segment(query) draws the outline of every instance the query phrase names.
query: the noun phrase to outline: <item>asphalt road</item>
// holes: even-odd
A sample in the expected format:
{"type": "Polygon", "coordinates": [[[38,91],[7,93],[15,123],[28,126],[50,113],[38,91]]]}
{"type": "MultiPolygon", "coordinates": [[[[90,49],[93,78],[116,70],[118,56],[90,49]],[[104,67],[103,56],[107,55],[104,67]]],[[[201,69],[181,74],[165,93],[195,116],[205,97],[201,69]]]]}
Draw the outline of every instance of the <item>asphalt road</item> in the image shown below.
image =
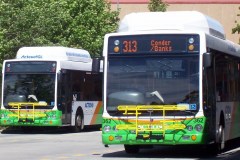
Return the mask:
{"type": "Polygon", "coordinates": [[[145,149],[141,150],[139,154],[126,154],[122,145],[114,145],[107,147],[109,148],[104,147],[101,141],[101,133],[98,128],[93,128],[85,129],[84,132],[78,133],[73,133],[69,132],[68,128],[62,129],[53,129],[39,130],[29,133],[25,133],[18,129],[11,129],[3,130],[0,135],[0,159],[5,160],[69,160],[87,160],[110,159],[125,160],[129,159],[132,160],[138,159],[145,160],[157,159],[172,160],[204,160],[208,159],[210,160],[214,159],[219,160],[219,159],[238,160],[240,159],[240,140],[234,140],[228,144],[226,152],[216,156],[207,155],[203,149],[190,147],[155,147],[152,149],[145,149]]]}

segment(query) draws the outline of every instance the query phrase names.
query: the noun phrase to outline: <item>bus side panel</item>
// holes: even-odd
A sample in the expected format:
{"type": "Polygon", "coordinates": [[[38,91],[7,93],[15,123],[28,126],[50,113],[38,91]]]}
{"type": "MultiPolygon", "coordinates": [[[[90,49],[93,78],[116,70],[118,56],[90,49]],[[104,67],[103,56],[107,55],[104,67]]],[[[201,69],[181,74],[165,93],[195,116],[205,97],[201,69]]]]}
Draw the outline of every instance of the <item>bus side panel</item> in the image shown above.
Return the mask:
{"type": "Polygon", "coordinates": [[[72,126],[76,125],[75,124],[75,118],[77,110],[80,107],[82,109],[84,118],[84,125],[90,125],[101,124],[102,120],[102,111],[103,113],[102,101],[73,101],[72,104],[73,104],[72,107],[73,110],[72,115],[72,126]]]}
{"type": "MultiPolygon", "coordinates": [[[[239,129],[240,123],[240,106],[239,102],[218,102],[216,103],[217,107],[217,122],[221,121],[220,120],[221,111],[223,113],[225,122],[225,136],[226,140],[228,140],[239,137],[240,135],[240,127],[239,129]]],[[[217,125],[219,124],[218,122],[217,125]]]]}
{"type": "Polygon", "coordinates": [[[227,55],[225,52],[217,50],[211,49],[210,52],[214,55],[215,65],[215,77],[216,83],[215,81],[216,89],[216,112],[215,110],[216,116],[216,129],[220,123],[223,123],[223,125],[225,133],[225,140],[229,140],[240,136],[240,110],[239,106],[240,88],[239,82],[240,76],[240,72],[239,68],[240,64],[240,59],[237,57],[231,55],[227,55]]]}
{"type": "Polygon", "coordinates": [[[227,111],[226,115],[227,114],[230,112],[231,114],[229,114],[228,118],[230,119],[231,127],[229,133],[230,131],[229,135],[229,139],[231,139],[235,138],[240,137],[240,126],[239,128],[240,124],[240,102],[237,102],[233,103],[232,107],[228,108],[227,106],[226,110],[227,108],[226,112],[227,111]],[[230,108],[230,111],[229,110],[230,108]]]}

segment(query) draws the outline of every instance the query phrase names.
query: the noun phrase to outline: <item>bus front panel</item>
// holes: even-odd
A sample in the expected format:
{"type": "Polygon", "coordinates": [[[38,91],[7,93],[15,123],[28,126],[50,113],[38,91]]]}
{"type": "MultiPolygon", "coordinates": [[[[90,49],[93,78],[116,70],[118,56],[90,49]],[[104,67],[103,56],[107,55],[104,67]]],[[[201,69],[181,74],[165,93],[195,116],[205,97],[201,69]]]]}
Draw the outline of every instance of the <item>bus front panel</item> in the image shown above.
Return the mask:
{"type": "Polygon", "coordinates": [[[200,99],[199,94],[200,90],[199,63],[200,65],[200,42],[199,35],[195,34],[161,34],[157,35],[151,34],[149,35],[134,35],[112,36],[108,38],[108,50],[106,66],[106,85],[105,90],[106,94],[105,103],[105,113],[103,117],[102,132],[103,143],[106,144],[199,144],[204,143],[205,139],[203,136],[206,119],[204,116],[196,117],[200,109],[200,99]]]}

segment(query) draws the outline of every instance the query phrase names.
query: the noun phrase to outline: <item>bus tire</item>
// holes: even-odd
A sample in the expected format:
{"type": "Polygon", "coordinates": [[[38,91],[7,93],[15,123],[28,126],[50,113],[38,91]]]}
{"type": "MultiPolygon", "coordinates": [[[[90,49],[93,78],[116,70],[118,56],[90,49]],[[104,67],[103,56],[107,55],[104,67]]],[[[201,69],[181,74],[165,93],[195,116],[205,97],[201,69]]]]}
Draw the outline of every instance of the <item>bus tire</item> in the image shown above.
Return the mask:
{"type": "Polygon", "coordinates": [[[222,124],[220,124],[218,128],[218,131],[216,141],[214,144],[210,145],[211,146],[207,148],[208,152],[213,155],[216,155],[222,152],[225,147],[225,140],[224,136],[225,132],[224,128],[222,124]]]}
{"type": "Polygon", "coordinates": [[[220,124],[218,130],[218,137],[217,148],[220,153],[225,147],[225,132],[224,128],[222,124],[220,124]]]}
{"type": "Polygon", "coordinates": [[[126,153],[131,154],[137,154],[139,152],[140,148],[138,145],[124,145],[125,151],[126,153]]]}
{"type": "Polygon", "coordinates": [[[82,131],[84,128],[84,119],[82,111],[80,109],[76,112],[75,121],[75,126],[73,128],[75,133],[82,131]]]}

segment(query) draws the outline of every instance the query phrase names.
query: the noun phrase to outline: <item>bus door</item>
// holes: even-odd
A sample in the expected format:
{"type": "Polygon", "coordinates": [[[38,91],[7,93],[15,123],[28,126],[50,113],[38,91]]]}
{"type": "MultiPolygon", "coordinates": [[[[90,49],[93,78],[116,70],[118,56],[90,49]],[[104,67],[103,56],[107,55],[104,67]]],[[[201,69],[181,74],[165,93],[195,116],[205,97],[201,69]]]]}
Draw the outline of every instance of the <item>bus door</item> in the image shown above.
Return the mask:
{"type": "Polygon", "coordinates": [[[70,72],[66,71],[66,73],[62,74],[61,92],[62,100],[62,115],[63,113],[62,118],[63,124],[70,124],[71,122],[71,116],[72,106],[72,102],[71,85],[71,76],[70,72]]]}
{"type": "Polygon", "coordinates": [[[215,71],[215,62],[213,61],[211,66],[204,68],[203,75],[203,104],[204,114],[207,118],[207,130],[206,132],[210,133],[210,139],[214,139],[216,123],[215,121],[216,117],[216,97],[215,76],[212,76],[216,74],[215,71]]]}

